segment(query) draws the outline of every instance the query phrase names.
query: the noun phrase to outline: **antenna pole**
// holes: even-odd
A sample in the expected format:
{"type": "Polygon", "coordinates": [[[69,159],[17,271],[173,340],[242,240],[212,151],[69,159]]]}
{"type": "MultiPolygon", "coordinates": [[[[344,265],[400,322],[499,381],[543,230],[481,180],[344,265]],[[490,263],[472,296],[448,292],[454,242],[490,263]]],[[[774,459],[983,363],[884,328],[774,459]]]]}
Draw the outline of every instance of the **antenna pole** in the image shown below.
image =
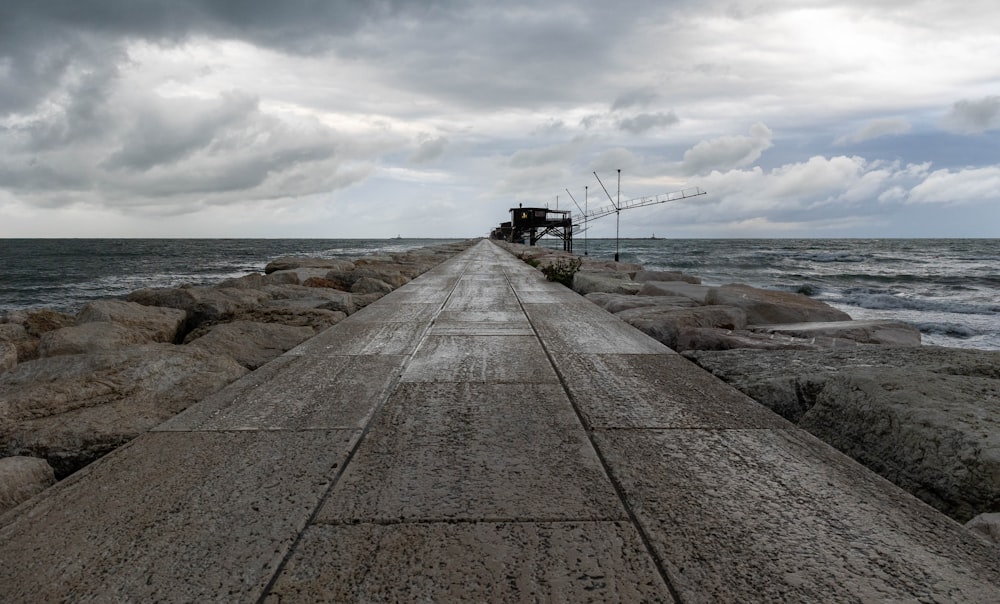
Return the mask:
{"type": "Polygon", "coordinates": [[[620,219],[621,199],[620,201],[621,193],[620,187],[621,179],[621,169],[617,169],[618,177],[618,189],[617,194],[618,198],[616,214],[616,245],[615,262],[619,262],[619,235],[620,219]]]}
{"type": "MultiPolygon", "coordinates": [[[[589,192],[589,186],[585,186],[585,204],[584,215],[586,220],[588,210],[589,192]]],[[[585,256],[589,255],[588,242],[589,241],[587,231],[589,227],[584,231],[585,239],[585,256]]]]}

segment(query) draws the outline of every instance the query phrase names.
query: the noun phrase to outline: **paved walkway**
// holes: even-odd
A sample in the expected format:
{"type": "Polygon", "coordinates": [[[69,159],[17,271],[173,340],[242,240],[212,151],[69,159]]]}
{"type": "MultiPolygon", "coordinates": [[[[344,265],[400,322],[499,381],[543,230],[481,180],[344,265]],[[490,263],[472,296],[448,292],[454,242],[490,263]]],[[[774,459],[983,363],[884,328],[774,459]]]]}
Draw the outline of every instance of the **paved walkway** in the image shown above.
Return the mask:
{"type": "Polygon", "coordinates": [[[877,601],[1000,602],[1000,555],[954,523],[696,368],[679,356],[563,287],[545,282],[537,272],[485,240],[46,492],[0,530],[0,600],[6,602],[71,601],[492,601],[873,602],[877,601]]]}

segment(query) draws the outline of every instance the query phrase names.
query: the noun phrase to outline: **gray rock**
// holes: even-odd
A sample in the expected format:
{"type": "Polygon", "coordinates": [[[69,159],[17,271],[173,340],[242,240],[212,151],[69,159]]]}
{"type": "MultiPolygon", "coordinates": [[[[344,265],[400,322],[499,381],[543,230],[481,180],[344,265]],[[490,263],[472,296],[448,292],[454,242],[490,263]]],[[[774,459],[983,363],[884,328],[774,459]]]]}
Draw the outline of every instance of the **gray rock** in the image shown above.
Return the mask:
{"type": "Polygon", "coordinates": [[[848,349],[820,351],[750,351],[692,352],[684,354],[722,379],[962,523],[979,514],[1000,508],[1000,352],[930,347],[859,346],[848,349]]]}
{"type": "Polygon", "coordinates": [[[803,323],[794,323],[782,325],[753,325],[747,328],[754,332],[777,334],[807,339],[812,338],[845,339],[860,343],[899,346],[918,346],[922,343],[919,330],[905,323],[883,320],[865,320],[863,321],[842,321],[803,323]]]}
{"type": "Polygon", "coordinates": [[[148,306],[157,306],[184,310],[187,314],[190,326],[195,326],[204,322],[225,320],[241,310],[260,306],[270,298],[269,294],[261,290],[233,288],[191,287],[179,288],[152,288],[137,290],[127,296],[128,301],[148,306]]]}
{"type": "Polygon", "coordinates": [[[984,513],[978,515],[964,525],[966,528],[990,543],[1000,545],[1000,513],[984,513]]]}
{"type": "Polygon", "coordinates": [[[293,326],[244,321],[234,321],[213,326],[203,335],[188,342],[191,347],[200,347],[215,354],[228,356],[250,370],[257,368],[315,335],[315,331],[309,326],[293,326]]]}
{"type": "Polygon", "coordinates": [[[584,297],[611,313],[617,313],[636,308],[651,307],[683,308],[695,306],[695,302],[686,297],[664,296],[652,296],[606,293],[601,292],[593,292],[584,297]]]}
{"type": "Polygon", "coordinates": [[[29,336],[34,338],[38,338],[44,333],[57,329],[70,326],[75,324],[76,320],[74,316],[59,312],[46,309],[27,310],[20,318],[19,324],[23,326],[29,336]]]}
{"type": "Polygon", "coordinates": [[[627,273],[601,272],[594,272],[578,271],[573,276],[573,290],[582,295],[597,292],[627,294],[636,294],[642,286],[633,282],[627,273]]]}
{"type": "Polygon", "coordinates": [[[107,351],[127,346],[154,342],[147,331],[105,321],[96,321],[51,331],[41,335],[38,355],[42,358],[107,351]]]}
{"type": "Polygon", "coordinates": [[[55,478],[52,468],[44,459],[22,456],[0,457],[0,515],[55,483],[55,478]]]}
{"type": "Polygon", "coordinates": [[[849,315],[822,302],[797,293],[760,289],[740,284],[729,284],[710,290],[706,297],[706,304],[734,306],[745,310],[749,324],[758,325],[796,323],[824,321],[848,321],[852,319],[849,315]]]}
{"type": "Polygon", "coordinates": [[[680,272],[668,271],[655,271],[641,270],[634,275],[633,280],[637,282],[657,281],[666,282],[685,282],[693,284],[701,284],[701,278],[694,276],[685,274],[680,272]]]}
{"type": "Polygon", "coordinates": [[[350,270],[354,266],[351,261],[342,259],[334,259],[302,257],[294,256],[296,257],[280,257],[268,263],[264,270],[265,274],[270,274],[279,271],[303,268],[314,268],[330,270],[350,270]]]}
{"type": "Polygon", "coordinates": [[[147,344],[103,353],[58,356],[19,364],[14,371],[0,374],[0,455],[30,455],[45,458],[55,468],[57,477],[65,476],[158,424],[245,374],[247,370],[228,357],[213,354],[201,348],[161,344],[147,344]]]}
{"type": "Polygon", "coordinates": [[[692,350],[727,350],[736,349],[781,350],[787,349],[804,350],[816,350],[834,345],[827,346],[817,343],[815,338],[811,340],[776,334],[757,333],[752,331],[697,327],[687,327],[679,330],[676,340],[675,351],[680,352],[692,350]]]}
{"type": "Polygon", "coordinates": [[[620,312],[617,316],[667,346],[673,348],[677,346],[678,338],[681,328],[708,327],[730,329],[742,329],[746,324],[746,316],[741,309],[722,306],[706,306],[704,307],[677,308],[647,307],[637,308],[620,312]]]}
{"type": "Polygon", "coordinates": [[[98,300],[86,304],[77,315],[77,324],[96,322],[111,322],[146,333],[149,341],[171,343],[176,341],[185,323],[186,313],[181,309],[151,306],[120,300],[98,300]]]}
{"type": "Polygon", "coordinates": [[[0,342],[15,342],[19,340],[27,339],[29,336],[23,325],[15,323],[0,323],[0,342]]]}
{"type": "Polygon", "coordinates": [[[354,294],[329,288],[311,287],[296,285],[283,285],[281,286],[267,286],[264,290],[271,298],[266,302],[265,307],[288,309],[313,309],[318,308],[343,312],[348,315],[353,314],[358,308],[354,294]]]}
{"type": "Polygon", "coordinates": [[[9,371],[15,368],[18,362],[18,350],[15,344],[4,341],[0,341],[0,373],[9,371]]]}
{"type": "Polygon", "coordinates": [[[381,280],[371,277],[363,276],[354,282],[351,287],[351,292],[359,294],[387,294],[394,290],[393,286],[381,280]]]}
{"type": "Polygon", "coordinates": [[[317,333],[340,322],[347,316],[345,312],[314,308],[306,308],[298,309],[265,307],[267,308],[251,309],[239,312],[234,316],[234,320],[248,321],[262,323],[268,323],[301,327],[310,327],[317,333]]]}
{"type": "Polygon", "coordinates": [[[642,284],[639,294],[644,295],[670,296],[685,297],[690,299],[698,305],[706,305],[708,293],[716,288],[709,286],[699,285],[681,281],[672,281],[668,282],[660,281],[647,281],[642,284]]]}

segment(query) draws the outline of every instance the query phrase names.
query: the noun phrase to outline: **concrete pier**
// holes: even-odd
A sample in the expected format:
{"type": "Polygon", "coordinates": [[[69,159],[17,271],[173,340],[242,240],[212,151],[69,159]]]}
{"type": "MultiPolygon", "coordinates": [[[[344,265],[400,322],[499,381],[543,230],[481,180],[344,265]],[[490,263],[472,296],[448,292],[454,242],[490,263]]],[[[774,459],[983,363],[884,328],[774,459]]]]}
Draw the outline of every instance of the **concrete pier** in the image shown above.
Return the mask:
{"type": "Polygon", "coordinates": [[[697,368],[669,350],[485,240],[0,518],[0,600],[7,602],[76,601],[304,601],[1000,602],[1000,551],[977,540],[960,526],[697,368]]]}

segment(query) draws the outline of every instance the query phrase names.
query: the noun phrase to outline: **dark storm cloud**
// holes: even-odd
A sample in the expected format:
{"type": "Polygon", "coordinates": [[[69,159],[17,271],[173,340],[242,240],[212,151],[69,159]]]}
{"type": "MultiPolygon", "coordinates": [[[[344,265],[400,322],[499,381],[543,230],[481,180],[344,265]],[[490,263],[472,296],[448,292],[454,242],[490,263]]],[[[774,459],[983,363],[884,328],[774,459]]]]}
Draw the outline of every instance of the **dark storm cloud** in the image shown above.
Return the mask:
{"type": "Polygon", "coordinates": [[[674,112],[659,112],[657,113],[646,113],[627,118],[621,119],[618,123],[619,129],[635,134],[640,134],[653,129],[667,127],[678,123],[679,119],[674,112]]]}
{"type": "Polygon", "coordinates": [[[448,142],[447,138],[442,136],[434,138],[425,138],[421,143],[416,151],[409,157],[409,161],[416,164],[429,162],[438,158],[443,154],[448,142]]]}
{"type": "Polygon", "coordinates": [[[406,18],[446,9],[452,0],[426,0],[419,2],[399,0],[382,0],[377,2],[297,0],[272,1],[268,0],[39,0],[32,2],[0,2],[0,115],[29,110],[53,91],[73,68],[85,69],[105,65],[121,57],[117,46],[124,41],[140,39],[166,44],[179,43],[194,35],[236,39],[290,53],[313,53],[328,49],[336,37],[349,34],[371,21],[384,18],[406,18]]]}
{"type": "Polygon", "coordinates": [[[248,95],[233,93],[216,100],[175,100],[169,103],[150,101],[144,112],[136,116],[134,122],[124,135],[121,146],[103,164],[110,169],[146,170],[160,164],[173,162],[205,147],[234,128],[247,127],[249,121],[257,114],[258,106],[257,99],[248,95]]]}
{"type": "Polygon", "coordinates": [[[976,100],[962,100],[955,103],[945,120],[946,127],[952,131],[966,133],[980,133],[1000,127],[1000,96],[989,96],[976,100]]]}
{"type": "Polygon", "coordinates": [[[647,106],[660,97],[659,93],[650,88],[641,88],[643,89],[632,90],[619,95],[612,104],[611,109],[613,111],[630,108],[636,106],[647,106]]]}

